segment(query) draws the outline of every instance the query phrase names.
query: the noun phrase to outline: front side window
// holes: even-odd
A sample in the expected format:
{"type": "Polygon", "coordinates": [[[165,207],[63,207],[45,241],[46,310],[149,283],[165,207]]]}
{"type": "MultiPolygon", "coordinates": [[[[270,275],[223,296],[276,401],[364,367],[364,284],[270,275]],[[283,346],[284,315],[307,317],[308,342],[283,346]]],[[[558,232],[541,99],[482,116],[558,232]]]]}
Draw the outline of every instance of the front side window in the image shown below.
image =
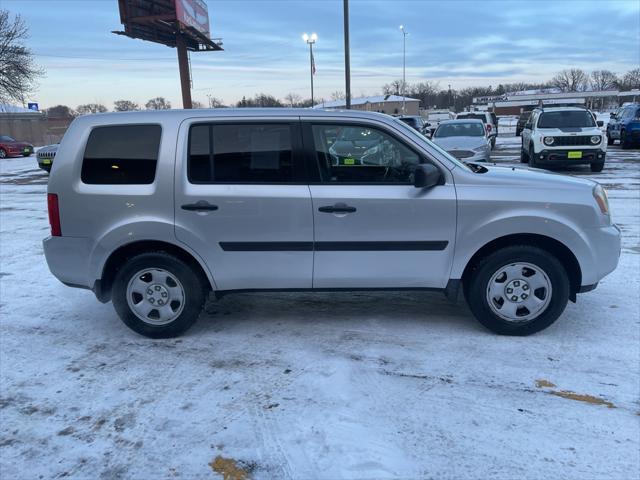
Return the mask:
{"type": "Polygon", "coordinates": [[[564,111],[544,112],[541,114],[537,124],[538,128],[574,128],[595,127],[596,125],[592,115],[586,111],[567,110],[569,111],[564,111]]]}
{"type": "Polygon", "coordinates": [[[292,182],[294,173],[291,128],[288,124],[197,124],[190,127],[188,161],[188,179],[194,183],[281,183],[292,182]]]}
{"type": "Polygon", "coordinates": [[[312,129],[317,159],[321,174],[322,181],[328,183],[387,183],[392,184],[403,183],[413,183],[413,172],[420,159],[419,155],[392,136],[380,130],[366,126],[342,125],[313,125],[312,129]]]}
{"type": "Polygon", "coordinates": [[[14,140],[13,138],[8,136],[4,136],[0,135],[0,141],[5,142],[15,142],[15,138],[14,140]]]}
{"type": "Polygon", "coordinates": [[[157,125],[118,125],[114,126],[95,127],[90,133],[84,153],[81,175],[82,181],[87,184],[150,184],[154,182],[161,137],[161,127],[157,125]]]}
{"type": "Polygon", "coordinates": [[[474,122],[474,123],[469,122],[469,123],[440,124],[433,136],[437,138],[448,137],[457,137],[480,136],[484,136],[485,134],[484,129],[482,124],[474,122]]]}

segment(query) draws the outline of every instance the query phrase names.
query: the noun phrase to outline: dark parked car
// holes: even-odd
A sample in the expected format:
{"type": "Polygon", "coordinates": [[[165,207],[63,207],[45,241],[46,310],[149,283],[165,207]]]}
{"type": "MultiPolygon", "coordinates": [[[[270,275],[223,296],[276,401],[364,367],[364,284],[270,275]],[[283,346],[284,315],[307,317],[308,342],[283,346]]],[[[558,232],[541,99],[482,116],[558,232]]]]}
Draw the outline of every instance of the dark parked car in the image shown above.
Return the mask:
{"type": "Polygon", "coordinates": [[[523,129],[528,119],[530,118],[532,111],[525,111],[521,113],[517,122],[515,134],[516,136],[520,136],[523,129]]]}
{"type": "Polygon", "coordinates": [[[615,140],[620,140],[621,147],[624,149],[631,148],[634,146],[640,146],[640,104],[631,104],[620,108],[616,112],[611,114],[611,118],[607,126],[606,136],[608,145],[612,145],[615,140]]]}
{"type": "Polygon", "coordinates": [[[0,135],[0,158],[5,158],[14,156],[29,156],[33,153],[34,149],[33,145],[23,142],[18,141],[11,137],[4,135],[0,135]]]}

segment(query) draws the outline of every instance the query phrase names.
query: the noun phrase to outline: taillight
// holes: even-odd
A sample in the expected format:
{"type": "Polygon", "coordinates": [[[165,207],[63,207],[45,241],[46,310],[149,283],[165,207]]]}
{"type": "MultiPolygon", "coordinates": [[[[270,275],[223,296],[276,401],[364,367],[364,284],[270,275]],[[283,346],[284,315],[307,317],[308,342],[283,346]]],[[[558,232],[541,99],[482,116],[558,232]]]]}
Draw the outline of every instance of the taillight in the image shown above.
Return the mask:
{"type": "Polygon", "coordinates": [[[490,124],[486,124],[486,129],[487,133],[490,133],[492,129],[492,128],[490,124]]]}
{"type": "Polygon", "coordinates": [[[59,211],[58,198],[57,194],[48,193],[47,200],[49,220],[50,225],[51,229],[51,236],[62,236],[61,233],[60,216],[59,211]]]}

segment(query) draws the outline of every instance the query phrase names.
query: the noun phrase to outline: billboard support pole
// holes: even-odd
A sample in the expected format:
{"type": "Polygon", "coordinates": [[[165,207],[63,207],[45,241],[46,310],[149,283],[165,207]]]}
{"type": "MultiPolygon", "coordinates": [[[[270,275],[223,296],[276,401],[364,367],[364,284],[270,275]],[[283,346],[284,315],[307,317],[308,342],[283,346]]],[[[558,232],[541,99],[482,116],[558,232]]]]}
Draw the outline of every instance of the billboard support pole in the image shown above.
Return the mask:
{"type": "Polygon", "coordinates": [[[184,38],[181,33],[176,33],[176,44],[178,56],[178,61],[181,85],[183,106],[184,109],[192,109],[191,86],[189,66],[187,47],[184,38]]]}

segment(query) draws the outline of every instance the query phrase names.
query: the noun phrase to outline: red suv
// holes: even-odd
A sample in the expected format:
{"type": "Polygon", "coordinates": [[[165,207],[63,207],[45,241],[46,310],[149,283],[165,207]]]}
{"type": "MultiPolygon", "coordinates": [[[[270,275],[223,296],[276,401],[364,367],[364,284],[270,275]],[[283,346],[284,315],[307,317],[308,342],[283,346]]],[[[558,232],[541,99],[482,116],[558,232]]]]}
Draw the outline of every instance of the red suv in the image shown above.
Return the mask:
{"type": "Polygon", "coordinates": [[[34,147],[30,144],[25,142],[21,142],[17,141],[11,137],[4,135],[0,135],[0,158],[5,158],[13,156],[30,156],[34,151],[34,147]]]}

